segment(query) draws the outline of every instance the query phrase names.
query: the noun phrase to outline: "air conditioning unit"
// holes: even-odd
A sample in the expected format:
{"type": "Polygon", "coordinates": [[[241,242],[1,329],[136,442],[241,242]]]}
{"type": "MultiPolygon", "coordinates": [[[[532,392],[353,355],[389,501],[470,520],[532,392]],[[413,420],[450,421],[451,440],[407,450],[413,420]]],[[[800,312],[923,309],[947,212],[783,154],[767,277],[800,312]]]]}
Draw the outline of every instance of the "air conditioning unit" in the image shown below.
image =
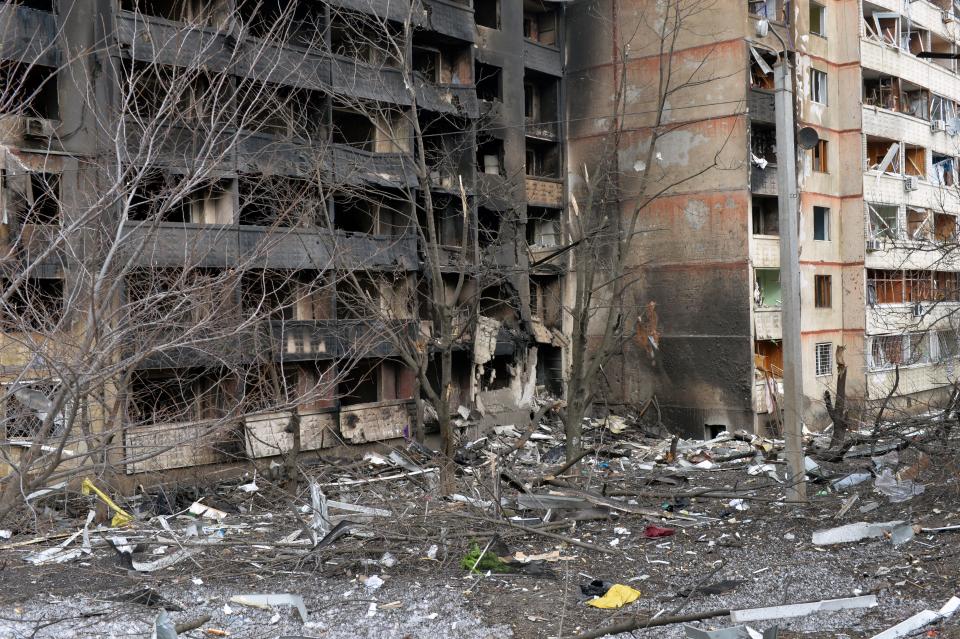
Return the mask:
{"type": "Polygon", "coordinates": [[[883,241],[876,239],[868,239],[866,242],[866,252],[874,252],[883,250],[883,241]]]}
{"type": "Polygon", "coordinates": [[[915,191],[919,189],[919,178],[916,176],[906,176],[904,179],[904,189],[906,192],[915,191]]]}
{"type": "Polygon", "coordinates": [[[48,139],[54,135],[53,124],[49,121],[41,118],[25,117],[23,120],[23,126],[24,136],[30,138],[35,138],[48,139]]]}
{"type": "Polygon", "coordinates": [[[946,132],[946,121],[937,119],[939,120],[931,120],[930,127],[932,132],[946,132]]]}

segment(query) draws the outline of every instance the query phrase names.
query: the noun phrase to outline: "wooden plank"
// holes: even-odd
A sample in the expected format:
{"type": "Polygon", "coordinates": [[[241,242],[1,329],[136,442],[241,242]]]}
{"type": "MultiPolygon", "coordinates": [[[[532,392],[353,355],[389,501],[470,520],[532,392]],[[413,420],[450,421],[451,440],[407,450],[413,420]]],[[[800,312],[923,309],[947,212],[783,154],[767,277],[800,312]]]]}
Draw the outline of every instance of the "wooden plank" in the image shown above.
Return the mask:
{"type": "Polygon", "coordinates": [[[228,462],[242,454],[236,424],[227,422],[211,421],[162,424],[132,427],[127,429],[124,435],[126,459],[134,460],[126,463],[126,472],[130,474],[209,464],[228,462]]]}
{"type": "MultiPolygon", "coordinates": [[[[291,412],[285,411],[247,416],[245,420],[246,454],[253,459],[279,455],[293,449],[293,435],[287,431],[291,412]]],[[[300,447],[302,451],[317,450],[334,443],[333,431],[336,425],[335,413],[328,412],[324,413],[311,413],[301,415],[300,430],[301,443],[300,447]]]]}

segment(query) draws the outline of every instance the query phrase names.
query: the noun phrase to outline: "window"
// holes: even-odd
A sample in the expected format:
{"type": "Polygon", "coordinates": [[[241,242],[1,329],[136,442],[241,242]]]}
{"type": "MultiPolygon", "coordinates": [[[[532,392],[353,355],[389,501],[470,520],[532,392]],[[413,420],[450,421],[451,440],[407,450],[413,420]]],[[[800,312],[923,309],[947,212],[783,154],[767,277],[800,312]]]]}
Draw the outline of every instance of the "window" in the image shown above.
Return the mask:
{"type": "Polygon", "coordinates": [[[826,140],[820,139],[812,150],[812,159],[813,157],[812,168],[814,172],[827,173],[828,171],[828,161],[827,156],[828,148],[828,144],[826,140]]]}
{"type": "Polygon", "coordinates": [[[828,92],[827,75],[825,72],[815,69],[810,69],[810,100],[816,103],[826,105],[828,102],[827,98],[828,92]]]}
{"type": "Polygon", "coordinates": [[[900,239],[901,233],[898,211],[898,207],[894,206],[874,204],[867,203],[869,214],[869,218],[871,238],[875,240],[879,240],[883,239],[894,240],[900,239]]]}
{"type": "Polygon", "coordinates": [[[832,300],[831,295],[832,277],[829,275],[815,275],[815,308],[830,308],[832,300]]]}
{"type": "Polygon", "coordinates": [[[809,6],[809,27],[810,33],[824,37],[826,36],[825,7],[821,5],[811,2],[809,6]]]}
{"type": "Polygon", "coordinates": [[[940,358],[941,352],[946,356],[942,359],[951,359],[951,348],[955,353],[955,340],[953,346],[948,340],[944,345],[944,351],[940,350],[941,345],[938,333],[933,333],[932,337],[926,333],[908,333],[901,335],[889,335],[877,336],[869,338],[868,354],[868,369],[873,370],[882,370],[904,365],[917,365],[927,364],[940,358]],[[935,343],[936,354],[932,353],[931,342],[935,343]]]}
{"type": "Polygon", "coordinates": [[[820,241],[830,241],[830,209],[825,207],[814,206],[814,239],[820,241]]]}
{"type": "Polygon", "coordinates": [[[495,29],[499,29],[500,16],[499,13],[499,0],[475,0],[474,5],[474,9],[475,23],[479,26],[495,29]]]}
{"type": "Polygon", "coordinates": [[[832,375],[833,370],[832,361],[832,342],[825,342],[815,344],[815,372],[816,376],[827,376],[832,375]]]}

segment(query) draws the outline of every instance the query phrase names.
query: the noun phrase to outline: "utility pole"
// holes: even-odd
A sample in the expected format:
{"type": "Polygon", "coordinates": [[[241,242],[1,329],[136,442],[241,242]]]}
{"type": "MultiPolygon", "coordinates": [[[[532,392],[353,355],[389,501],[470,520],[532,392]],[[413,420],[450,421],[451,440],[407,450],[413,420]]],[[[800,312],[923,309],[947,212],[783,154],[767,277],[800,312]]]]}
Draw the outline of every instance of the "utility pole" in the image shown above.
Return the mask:
{"type": "Polygon", "coordinates": [[[782,298],[781,314],[783,353],[784,413],[783,428],[788,466],[787,481],[787,499],[791,502],[806,502],[805,469],[802,439],[803,386],[800,308],[800,275],[798,233],[799,218],[796,167],[794,106],[790,64],[787,48],[782,39],[783,51],[775,67],[775,101],[779,227],[780,235],[780,274],[782,298]]]}

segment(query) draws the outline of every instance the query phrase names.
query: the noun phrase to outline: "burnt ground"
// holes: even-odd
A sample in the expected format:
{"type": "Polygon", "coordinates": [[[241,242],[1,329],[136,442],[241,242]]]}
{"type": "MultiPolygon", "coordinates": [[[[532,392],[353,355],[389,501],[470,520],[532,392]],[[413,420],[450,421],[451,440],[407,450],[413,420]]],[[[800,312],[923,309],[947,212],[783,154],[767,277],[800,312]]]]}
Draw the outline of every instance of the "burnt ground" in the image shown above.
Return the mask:
{"type": "MultiPolygon", "coordinates": [[[[926,492],[897,504],[875,490],[873,478],[845,492],[828,491],[828,483],[810,484],[811,502],[802,508],[783,503],[783,486],[764,474],[748,475],[748,460],[717,464],[711,470],[648,463],[658,453],[656,441],[635,445],[633,458],[588,458],[579,472],[564,476],[562,482],[622,496],[630,509],[647,508],[650,514],[609,511],[606,519],[573,522],[573,511],[556,511],[549,532],[604,548],[604,553],[497,523],[492,504],[473,505],[439,498],[435,483],[421,476],[344,489],[323,488],[329,498],[391,510],[391,517],[351,517],[362,525],[323,548],[290,537],[310,520],[308,489],[292,497],[260,476],[256,493],[244,493],[231,484],[211,487],[204,501],[229,512],[220,523],[202,519],[198,537],[186,536],[192,517],[168,516],[169,532],[144,510],[136,524],[121,531],[104,527],[91,533],[91,553],[60,564],[30,565],[24,557],[61,540],[9,547],[36,537],[74,532],[82,527],[89,497],[62,494],[36,509],[37,518],[19,527],[0,552],[0,637],[149,637],[157,608],[114,599],[148,587],[166,599],[175,623],[210,615],[212,619],[184,637],[383,637],[532,638],[567,637],[629,619],[716,609],[736,609],[868,594],[877,595],[878,607],[749,624],[758,630],[779,624],[782,638],[868,637],[924,609],[937,609],[959,591],[960,532],[919,532],[912,541],[896,547],[886,538],[819,547],[811,542],[812,531],[853,522],[903,520],[928,528],[960,523],[955,465],[906,450],[894,470],[918,469],[926,492]],[[558,557],[509,574],[469,574],[459,563],[473,542],[483,546],[492,541],[499,556],[560,552],[558,557]],[[218,539],[172,567],[147,574],[130,569],[103,539],[116,534],[147,544],[135,557],[148,562],[208,538],[218,539]],[[639,600],[617,611],[586,607],[579,586],[593,578],[629,585],[642,592],[639,600]],[[301,594],[309,611],[307,624],[288,609],[260,610],[228,601],[234,594],[285,593],[301,594]],[[748,509],[736,510],[727,496],[675,500],[670,494],[718,490],[741,496],[748,509]],[[677,530],[672,537],[648,539],[642,533],[651,522],[677,530]],[[677,593],[726,581],[730,590],[717,594],[677,593]],[[377,588],[362,583],[373,574],[385,582],[377,588]],[[836,514],[853,495],[859,496],[842,517],[836,514]]],[[[480,457],[458,481],[460,494],[490,502],[491,473],[480,457]]],[[[319,480],[404,472],[390,465],[361,462],[310,473],[319,480]]],[[[537,477],[546,467],[528,447],[511,469],[515,476],[537,477]]],[[[925,629],[917,636],[960,637],[960,617],[925,629]]],[[[872,467],[869,456],[823,467],[838,474],[872,467]]],[[[681,625],[635,631],[633,637],[684,637],[681,625]]],[[[727,616],[692,624],[704,630],[732,626],[727,616]]],[[[517,492],[504,483],[505,517],[517,492]]],[[[562,488],[543,485],[541,493],[562,488]]],[[[782,479],[784,466],[773,463],[782,479]]]]}

